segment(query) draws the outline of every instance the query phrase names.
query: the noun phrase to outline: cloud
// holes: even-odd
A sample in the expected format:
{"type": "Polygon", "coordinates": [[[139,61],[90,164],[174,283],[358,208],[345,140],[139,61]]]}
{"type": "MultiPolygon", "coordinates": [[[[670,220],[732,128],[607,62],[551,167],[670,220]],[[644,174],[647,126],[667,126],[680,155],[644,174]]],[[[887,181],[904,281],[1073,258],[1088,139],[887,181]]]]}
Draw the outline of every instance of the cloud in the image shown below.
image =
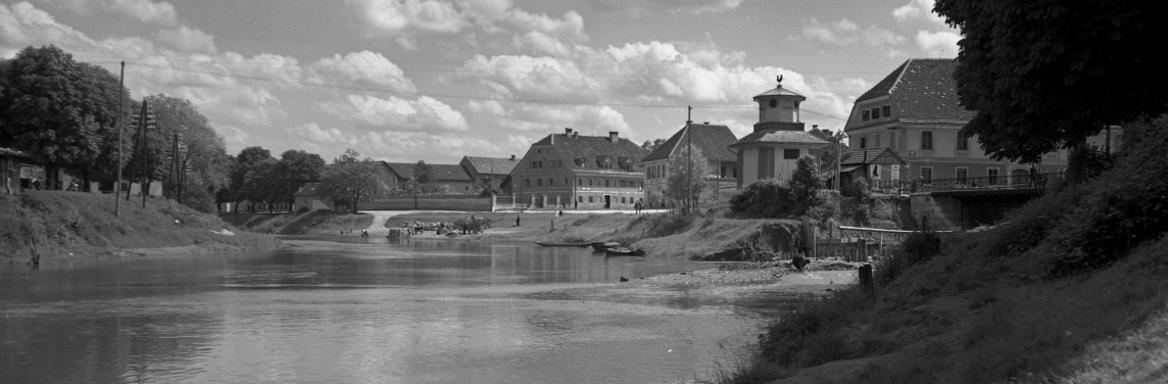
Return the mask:
{"type": "Polygon", "coordinates": [[[317,144],[334,145],[354,145],[357,141],[336,128],[321,128],[317,122],[310,122],[305,124],[293,127],[289,130],[296,135],[317,144]]]}
{"type": "Polygon", "coordinates": [[[904,23],[916,20],[922,20],[936,24],[945,25],[945,20],[933,12],[934,4],[934,0],[909,0],[909,2],[902,6],[894,9],[891,13],[894,18],[897,22],[904,23]]]}
{"type": "Polygon", "coordinates": [[[312,66],[320,75],[330,80],[341,80],[359,85],[370,84],[387,88],[392,92],[405,93],[415,93],[417,89],[413,82],[406,77],[400,67],[381,54],[365,50],[366,51],[355,52],[342,56],[338,54],[318,61],[312,66]]]}
{"type": "Polygon", "coordinates": [[[426,162],[454,164],[465,154],[477,154],[493,156],[502,156],[507,153],[517,153],[521,155],[530,142],[526,142],[521,146],[513,144],[510,140],[490,140],[472,137],[462,134],[446,132],[439,133],[404,131],[387,129],[385,130],[368,132],[360,136],[357,148],[360,152],[376,159],[391,161],[413,162],[423,158],[426,162]]]}
{"type": "Polygon", "coordinates": [[[372,127],[381,127],[398,130],[432,130],[465,131],[469,129],[467,121],[461,113],[438,100],[425,96],[412,100],[392,96],[387,99],[374,96],[351,94],[346,97],[344,102],[330,102],[322,105],[327,112],[340,119],[359,123],[372,127]]]}
{"type": "MultiPolygon", "coordinates": [[[[521,103],[504,107],[499,105],[503,110],[498,114],[488,116],[487,120],[483,121],[483,126],[494,131],[503,130],[538,132],[561,132],[562,127],[572,127],[583,133],[603,135],[610,131],[615,131],[628,134],[633,131],[621,112],[609,106],[554,106],[534,104],[521,103]]],[[[479,105],[479,107],[495,108],[489,105],[479,105]]]]}
{"type": "Polygon", "coordinates": [[[160,30],[156,35],[156,41],[180,51],[187,52],[214,53],[218,51],[214,43],[214,37],[200,30],[181,25],[179,28],[160,30]]]}
{"type": "MultiPolygon", "coordinates": [[[[516,7],[508,0],[465,0],[457,1],[435,0],[346,0],[349,10],[371,36],[387,36],[396,37],[420,34],[454,34],[475,26],[486,32],[511,31],[522,35],[533,31],[571,41],[587,41],[582,15],[574,11],[568,11],[558,18],[542,14],[532,13],[516,7]]],[[[413,45],[410,40],[402,41],[397,42],[407,48],[413,45]]]]}
{"type": "Polygon", "coordinates": [[[26,2],[22,2],[10,6],[0,3],[0,57],[13,57],[22,47],[50,43],[67,50],[93,46],[95,42],[84,34],[66,25],[57,23],[53,17],[47,13],[26,2]]]}
{"type": "Polygon", "coordinates": [[[559,58],[506,55],[488,57],[481,55],[475,55],[456,70],[456,76],[462,79],[470,79],[484,85],[492,97],[513,97],[554,101],[594,101],[601,87],[600,83],[586,76],[573,61],[559,58]]]}
{"type": "Polygon", "coordinates": [[[612,12],[630,13],[638,15],[650,12],[661,12],[695,14],[716,13],[726,12],[739,8],[744,0],[591,0],[592,5],[601,10],[612,12]]]}
{"type": "Polygon", "coordinates": [[[78,13],[84,14],[105,13],[116,14],[130,17],[144,23],[163,25],[176,25],[178,20],[174,5],[168,2],[156,2],[149,0],[36,0],[40,3],[71,10],[78,13]]]}
{"type": "Polygon", "coordinates": [[[842,19],[833,23],[824,23],[815,18],[811,18],[803,27],[802,33],[805,38],[829,44],[841,46],[850,46],[856,44],[862,44],[870,47],[886,49],[892,49],[904,42],[906,38],[894,32],[877,27],[873,25],[866,28],[861,28],[855,23],[847,19],[842,19]]]}
{"type": "Polygon", "coordinates": [[[944,31],[932,32],[921,30],[916,36],[916,41],[919,47],[924,51],[936,57],[956,57],[959,49],[958,44],[962,37],[957,33],[952,31],[944,31]]]}

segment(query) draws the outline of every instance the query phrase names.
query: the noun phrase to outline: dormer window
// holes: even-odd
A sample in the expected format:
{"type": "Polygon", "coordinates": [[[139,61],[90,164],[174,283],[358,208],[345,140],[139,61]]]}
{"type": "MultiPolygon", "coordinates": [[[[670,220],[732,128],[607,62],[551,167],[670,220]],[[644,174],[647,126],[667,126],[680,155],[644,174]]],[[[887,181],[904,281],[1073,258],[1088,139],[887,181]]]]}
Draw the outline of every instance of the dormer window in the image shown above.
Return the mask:
{"type": "Polygon", "coordinates": [[[886,117],[886,118],[890,116],[890,106],[888,105],[886,105],[882,107],[882,116],[886,117]]]}
{"type": "Polygon", "coordinates": [[[863,121],[867,121],[870,120],[870,111],[868,110],[863,110],[862,113],[862,119],[863,121]]]}
{"type": "Polygon", "coordinates": [[[881,118],[880,109],[878,108],[873,108],[871,109],[872,119],[877,119],[881,118]]]}

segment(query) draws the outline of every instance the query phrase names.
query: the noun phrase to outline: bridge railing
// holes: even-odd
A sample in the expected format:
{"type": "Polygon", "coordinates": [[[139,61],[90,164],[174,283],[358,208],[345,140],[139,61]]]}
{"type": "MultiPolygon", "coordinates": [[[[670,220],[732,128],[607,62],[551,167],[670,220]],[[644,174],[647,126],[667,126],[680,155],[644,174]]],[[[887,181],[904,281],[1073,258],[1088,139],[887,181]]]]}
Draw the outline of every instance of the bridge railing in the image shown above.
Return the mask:
{"type": "Polygon", "coordinates": [[[934,179],[930,181],[916,180],[909,189],[914,192],[926,192],[964,190],[1010,190],[1033,189],[1047,189],[1061,184],[1065,177],[1062,172],[1049,172],[1045,173],[1037,173],[1033,176],[1029,174],[1021,174],[1010,176],[1005,175],[957,178],[934,179]]]}

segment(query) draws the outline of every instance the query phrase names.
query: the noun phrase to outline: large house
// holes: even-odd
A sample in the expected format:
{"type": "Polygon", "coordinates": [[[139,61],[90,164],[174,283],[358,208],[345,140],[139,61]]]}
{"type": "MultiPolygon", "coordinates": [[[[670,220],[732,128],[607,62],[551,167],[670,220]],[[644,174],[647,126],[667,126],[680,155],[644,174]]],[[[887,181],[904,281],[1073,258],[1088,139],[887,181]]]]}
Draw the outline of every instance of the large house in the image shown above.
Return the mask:
{"type": "MultiPolygon", "coordinates": [[[[430,170],[430,181],[423,184],[423,190],[429,193],[442,194],[477,194],[481,192],[474,179],[466,172],[462,166],[455,164],[427,164],[430,170]]],[[[386,168],[392,176],[393,183],[400,186],[411,180],[416,180],[416,171],[417,163],[383,162],[386,168]]]]}
{"type": "Polygon", "coordinates": [[[737,161],[740,171],[737,178],[739,188],[760,180],[775,179],[782,184],[788,183],[796,167],[797,160],[804,155],[816,156],[829,145],[828,140],[804,130],[804,124],[800,120],[800,103],[806,99],[804,96],[783,88],[780,83],[773,89],[753,97],[759,106],[759,121],[754,126],[754,131],[730,146],[730,150],[737,152],[737,161]]]}
{"type": "Polygon", "coordinates": [[[641,162],[648,152],[632,141],[619,137],[617,132],[609,132],[609,136],[584,136],[567,127],[563,133],[551,134],[533,144],[511,172],[511,189],[517,203],[534,208],[577,209],[631,209],[643,196],[643,169],[641,162]]]}
{"type": "Polygon", "coordinates": [[[504,194],[510,194],[510,183],[506,182],[508,177],[519,161],[513,154],[510,158],[479,157],[477,156],[465,156],[459,163],[473,180],[480,185],[488,188],[493,191],[500,192],[504,194]]]}
{"type": "Polygon", "coordinates": [[[977,142],[976,136],[964,136],[959,132],[976,114],[960,105],[953,76],[957,63],[952,59],[909,59],[857,99],[845,127],[851,147],[862,150],[888,148],[908,163],[898,174],[888,175],[908,181],[912,180],[928,183],[936,179],[950,179],[963,180],[977,178],[988,184],[1006,184],[1024,182],[1032,166],[1040,172],[1053,172],[1065,170],[1067,162],[1067,150],[1060,150],[1044,155],[1039,164],[1024,164],[989,158],[977,142]]]}
{"type": "Polygon", "coordinates": [[[688,124],[655,149],[642,160],[645,170],[645,202],[648,207],[663,206],[668,199],[663,196],[669,175],[669,165],[672,159],[682,155],[686,147],[693,145],[707,160],[707,169],[709,173],[702,178],[714,188],[706,188],[706,192],[715,192],[722,181],[727,180],[734,183],[738,175],[737,155],[727,148],[738,140],[726,125],[712,125],[707,122],[688,124]]]}

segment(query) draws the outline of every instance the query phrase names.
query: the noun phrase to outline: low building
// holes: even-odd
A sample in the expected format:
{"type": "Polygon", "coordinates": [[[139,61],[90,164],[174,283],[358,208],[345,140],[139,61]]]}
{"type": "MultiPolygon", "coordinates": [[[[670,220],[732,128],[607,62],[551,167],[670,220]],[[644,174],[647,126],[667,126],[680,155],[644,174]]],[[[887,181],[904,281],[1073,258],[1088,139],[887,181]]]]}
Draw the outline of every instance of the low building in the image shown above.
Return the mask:
{"type": "Polygon", "coordinates": [[[857,180],[863,179],[870,189],[888,192],[902,192],[901,181],[908,180],[908,170],[905,166],[907,162],[895,152],[887,148],[878,149],[854,149],[846,154],[840,164],[841,186],[849,186],[857,180]]]}
{"type": "Polygon", "coordinates": [[[509,158],[480,157],[474,156],[465,156],[459,163],[470,177],[479,185],[501,194],[511,194],[509,183],[505,183],[510,173],[520,161],[513,155],[509,158]]]}
{"type": "Polygon", "coordinates": [[[739,188],[760,180],[773,179],[784,185],[788,183],[795,170],[798,159],[805,155],[817,157],[830,143],[819,136],[804,130],[804,124],[800,120],[800,103],[807,98],[782,87],[780,75],[778,85],[773,89],[753,97],[759,106],[759,121],[754,126],[754,131],[730,146],[730,150],[736,152],[739,171],[737,182],[739,188]]]}
{"type": "Polygon", "coordinates": [[[333,199],[324,196],[319,193],[319,189],[320,183],[307,183],[300,188],[294,195],[294,210],[298,210],[305,209],[309,211],[323,209],[334,210],[335,206],[333,199]]]}
{"type": "Polygon", "coordinates": [[[4,183],[0,188],[0,193],[9,194],[15,194],[27,189],[35,188],[45,181],[45,168],[36,162],[31,155],[14,149],[0,147],[0,173],[4,183]]]}
{"type": "Polygon", "coordinates": [[[709,186],[703,194],[703,200],[716,195],[716,191],[724,184],[734,187],[738,176],[737,155],[729,150],[729,146],[735,143],[737,139],[731,130],[725,125],[712,125],[707,122],[699,124],[695,123],[685,126],[656,148],[642,160],[645,171],[645,202],[649,208],[665,206],[668,199],[664,195],[668,182],[670,163],[684,152],[686,147],[692,145],[706,158],[708,174],[702,178],[709,186]]]}
{"type": "Polygon", "coordinates": [[[640,162],[649,152],[632,141],[619,137],[618,132],[609,132],[609,136],[583,136],[567,127],[563,134],[551,134],[533,144],[511,173],[511,185],[514,202],[519,205],[534,208],[573,209],[633,209],[635,203],[643,200],[643,168],[640,162]]]}
{"type": "MultiPolygon", "coordinates": [[[[420,185],[425,193],[452,195],[460,195],[477,194],[481,192],[475,182],[462,166],[454,164],[426,164],[430,170],[430,181],[420,185]]],[[[407,163],[383,162],[393,177],[395,186],[401,186],[411,181],[415,181],[417,176],[416,171],[417,163],[407,163]]]]}

